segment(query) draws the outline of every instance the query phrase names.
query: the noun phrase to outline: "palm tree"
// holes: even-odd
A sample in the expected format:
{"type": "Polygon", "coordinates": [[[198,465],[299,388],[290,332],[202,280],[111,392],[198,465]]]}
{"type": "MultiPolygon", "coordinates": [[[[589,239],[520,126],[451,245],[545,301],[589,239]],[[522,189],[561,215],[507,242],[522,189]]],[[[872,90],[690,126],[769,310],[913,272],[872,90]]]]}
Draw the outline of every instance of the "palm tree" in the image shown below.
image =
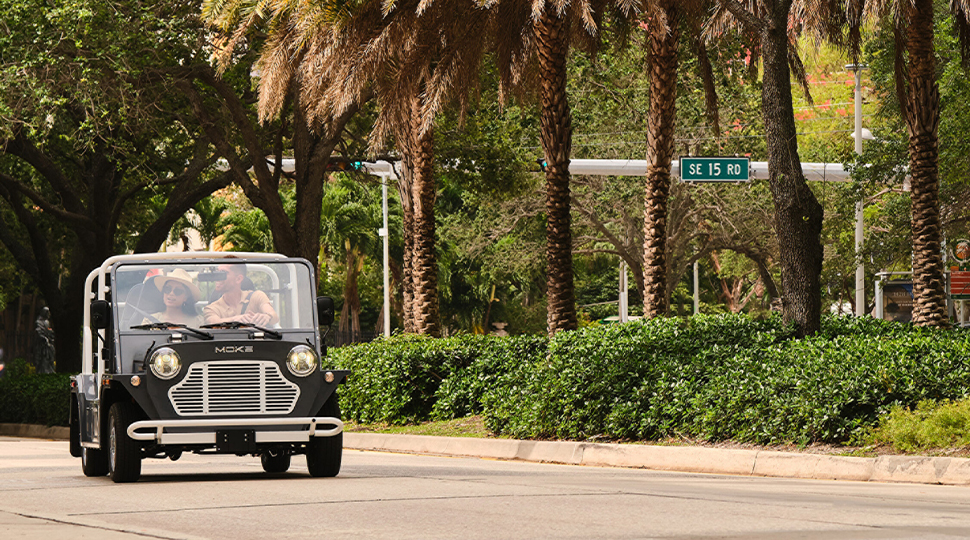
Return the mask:
{"type": "Polygon", "coordinates": [[[269,222],[264,212],[257,208],[249,210],[239,211],[230,213],[225,219],[227,229],[223,236],[223,246],[230,246],[229,251],[256,252],[274,252],[273,238],[270,233],[269,222]]]}
{"type": "Polygon", "coordinates": [[[569,168],[572,137],[572,121],[566,86],[566,61],[571,46],[592,53],[599,47],[601,20],[605,15],[611,16],[617,29],[622,32],[637,2],[610,2],[603,0],[520,2],[513,0],[498,0],[494,5],[495,21],[490,34],[496,55],[503,92],[514,91],[522,98],[533,92],[538,94],[541,115],[540,134],[545,166],[547,265],[547,322],[549,334],[577,328],[577,322],[573,279],[569,168]]]}
{"type": "Polygon", "coordinates": [[[679,45],[682,25],[689,28],[701,69],[701,76],[704,82],[707,105],[707,117],[714,133],[718,133],[717,97],[714,90],[713,73],[703,42],[700,38],[701,22],[706,19],[706,9],[711,3],[705,0],[651,0],[651,15],[647,21],[648,43],[649,99],[647,149],[648,170],[645,184],[643,228],[644,232],[643,259],[643,300],[645,317],[666,315],[669,307],[667,246],[668,238],[668,202],[670,194],[672,161],[675,145],[676,106],[679,45]]]}
{"type": "Polygon", "coordinates": [[[344,287],[343,304],[340,317],[339,331],[356,334],[361,331],[359,318],[361,309],[358,285],[358,278],[368,257],[377,245],[376,231],[381,222],[380,201],[375,199],[367,188],[343,175],[328,185],[322,203],[321,237],[327,250],[335,255],[342,252],[346,270],[346,277],[344,287]]]}
{"type": "MultiPolygon", "coordinates": [[[[947,326],[949,321],[946,309],[946,298],[941,243],[941,230],[938,162],[939,91],[936,81],[936,63],[934,47],[934,2],[930,0],[915,0],[903,2],[884,1],[870,2],[867,8],[868,19],[885,20],[891,17],[896,41],[895,55],[897,93],[900,109],[908,127],[912,207],[913,289],[914,300],[913,323],[923,326],[947,326]]],[[[968,39],[966,29],[970,23],[968,7],[964,2],[956,1],[951,3],[955,20],[960,29],[961,48],[966,59],[968,39]]]]}
{"type": "Polygon", "coordinates": [[[325,122],[307,113],[314,103],[305,101],[302,90],[307,59],[304,48],[294,41],[304,32],[326,33],[327,23],[347,5],[327,2],[307,7],[306,3],[286,0],[269,3],[262,0],[202,0],[202,16],[217,32],[214,41],[216,58],[221,69],[226,69],[238,59],[240,51],[249,52],[259,49],[253,72],[258,73],[259,86],[258,121],[250,118],[248,103],[234,93],[225,80],[207,72],[204,79],[225,101],[225,107],[213,111],[196,91],[194,85],[185,83],[181,86],[212,143],[227,162],[236,182],[254,205],[266,214],[276,249],[287,255],[305,257],[315,266],[320,248],[318,235],[320,202],[331,156],[343,143],[345,129],[368,97],[356,102],[325,122]],[[294,185],[299,195],[296,200],[295,216],[287,212],[277,191],[288,184],[294,185]],[[295,162],[295,171],[284,172],[282,164],[285,140],[295,162]],[[231,123],[239,133],[223,133],[220,126],[231,123]],[[264,125],[285,116],[270,129],[264,125]],[[215,118],[222,113],[228,118],[215,118]]]}
{"type": "MultiPolygon", "coordinates": [[[[799,5],[799,12],[820,15],[806,18],[805,28],[819,36],[848,47],[854,60],[860,56],[862,29],[865,24],[888,22],[895,39],[894,58],[896,91],[899,105],[908,130],[909,172],[911,179],[911,211],[914,300],[913,323],[923,326],[948,326],[941,242],[941,223],[939,197],[938,132],[940,109],[934,41],[934,21],[935,3],[931,0],[837,0],[819,3],[828,13],[811,10],[809,2],[801,0],[805,5],[799,5]]],[[[970,2],[955,0],[950,3],[954,22],[957,28],[964,62],[970,54],[970,2]]]]}
{"type": "MultiPolygon", "coordinates": [[[[939,200],[938,139],[939,113],[939,90],[936,80],[936,66],[934,46],[934,2],[930,0],[914,0],[900,3],[897,8],[908,21],[900,30],[905,32],[905,49],[908,54],[906,75],[907,83],[904,93],[898,95],[909,132],[909,144],[912,206],[914,323],[921,326],[947,326],[949,322],[947,311],[941,243],[941,225],[939,200]]],[[[964,27],[968,25],[966,6],[955,10],[958,19],[962,14],[964,27]]],[[[966,43],[966,32],[961,32],[960,37],[966,43]]],[[[965,6],[960,2],[954,2],[954,6],[965,6]]]]}
{"type": "Polygon", "coordinates": [[[204,246],[209,249],[215,239],[224,233],[228,225],[223,215],[231,208],[231,204],[223,197],[215,196],[210,196],[197,203],[194,207],[175,223],[170,234],[170,240],[175,241],[182,240],[188,249],[188,244],[185,232],[190,229],[198,233],[204,246]]]}
{"type": "MultiPolygon", "coordinates": [[[[472,2],[454,0],[447,9],[425,9],[417,1],[391,2],[368,0],[356,4],[281,2],[271,6],[249,2],[250,12],[228,13],[226,18],[243,29],[251,19],[268,19],[274,31],[261,56],[260,111],[264,117],[276,116],[285,106],[291,80],[300,80],[299,100],[310,122],[326,124],[345,115],[374,94],[382,106],[371,136],[371,149],[376,152],[391,138],[395,139],[405,160],[405,176],[398,187],[405,213],[405,311],[406,329],[438,336],[440,332],[437,293],[437,265],[435,259],[434,201],[436,192],[433,174],[433,122],[436,113],[449,98],[451,88],[471,89],[477,66],[484,43],[478,34],[466,32],[462,22],[474,26],[487,18],[487,12],[472,2]]],[[[213,0],[213,12],[223,9],[213,0]]],[[[231,50],[231,40],[224,50],[231,50]]]]}

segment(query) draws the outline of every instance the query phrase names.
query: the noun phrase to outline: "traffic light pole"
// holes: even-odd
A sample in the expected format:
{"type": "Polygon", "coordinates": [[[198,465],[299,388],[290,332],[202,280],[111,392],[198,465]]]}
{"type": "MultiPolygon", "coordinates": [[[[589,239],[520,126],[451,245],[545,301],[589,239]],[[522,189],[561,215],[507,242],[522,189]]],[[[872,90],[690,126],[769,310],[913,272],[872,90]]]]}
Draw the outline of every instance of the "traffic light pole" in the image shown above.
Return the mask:
{"type": "MultiPolygon", "coordinates": [[[[865,286],[865,270],[862,258],[862,253],[864,237],[864,201],[861,197],[856,203],[855,250],[856,257],[858,261],[856,269],[855,282],[855,315],[860,316],[866,315],[865,286]]],[[[847,64],[846,69],[854,71],[855,79],[854,104],[854,136],[855,142],[854,149],[856,154],[861,155],[863,151],[862,116],[861,73],[866,66],[858,64],[847,64]]]]}

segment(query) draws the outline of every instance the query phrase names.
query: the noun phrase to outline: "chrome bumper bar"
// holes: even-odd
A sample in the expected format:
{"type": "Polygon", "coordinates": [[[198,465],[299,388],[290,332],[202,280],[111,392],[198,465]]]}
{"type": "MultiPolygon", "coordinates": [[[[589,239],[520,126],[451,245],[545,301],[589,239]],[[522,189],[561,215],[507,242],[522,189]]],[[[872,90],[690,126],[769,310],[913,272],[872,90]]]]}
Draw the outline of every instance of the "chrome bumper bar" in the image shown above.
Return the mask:
{"type": "Polygon", "coordinates": [[[343,430],[343,421],[334,417],[300,417],[292,418],[209,419],[195,420],[154,420],[134,422],[126,430],[130,438],[140,441],[156,441],[161,444],[216,444],[216,429],[187,433],[166,433],[165,428],[215,428],[252,427],[255,431],[256,443],[298,442],[308,442],[311,437],[328,437],[340,434],[343,430]],[[284,431],[259,430],[258,427],[273,427],[290,425],[303,425],[308,427],[304,430],[284,431]],[[320,429],[325,425],[333,425],[331,429],[320,429]],[[150,432],[139,432],[138,430],[154,430],[150,432]]]}

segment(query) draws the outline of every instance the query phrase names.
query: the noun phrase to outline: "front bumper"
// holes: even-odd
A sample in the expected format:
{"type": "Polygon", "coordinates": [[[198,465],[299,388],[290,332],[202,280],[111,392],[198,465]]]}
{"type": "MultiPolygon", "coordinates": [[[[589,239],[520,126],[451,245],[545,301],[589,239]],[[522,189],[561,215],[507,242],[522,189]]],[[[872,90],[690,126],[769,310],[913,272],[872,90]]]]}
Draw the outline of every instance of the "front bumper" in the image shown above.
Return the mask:
{"type": "Polygon", "coordinates": [[[226,428],[249,428],[255,430],[255,443],[304,443],[309,441],[310,437],[330,437],[340,434],[343,430],[343,421],[334,417],[299,417],[295,418],[260,418],[181,420],[153,420],[133,422],[126,431],[130,438],[140,441],[154,441],[162,445],[216,444],[217,431],[226,428]],[[212,428],[187,433],[183,432],[177,433],[166,432],[166,428],[212,428]],[[281,431],[273,431],[272,427],[291,426],[306,426],[304,430],[281,431]],[[325,430],[319,426],[335,426],[325,430]],[[148,432],[138,430],[153,430],[148,432]]]}

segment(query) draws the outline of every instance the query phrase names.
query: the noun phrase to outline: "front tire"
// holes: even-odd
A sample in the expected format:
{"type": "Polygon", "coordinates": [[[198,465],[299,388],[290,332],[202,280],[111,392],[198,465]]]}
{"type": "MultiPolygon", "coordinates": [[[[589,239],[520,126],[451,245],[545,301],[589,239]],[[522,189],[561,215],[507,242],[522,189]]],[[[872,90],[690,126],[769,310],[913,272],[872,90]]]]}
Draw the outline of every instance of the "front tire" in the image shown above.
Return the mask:
{"type": "MultiPolygon", "coordinates": [[[[314,477],[334,477],[338,475],[341,467],[343,431],[337,435],[329,437],[311,437],[307,445],[306,459],[310,475],[314,477]]],[[[337,395],[335,392],[323,406],[320,412],[320,416],[340,418],[340,410],[337,395]]]]}
{"type": "Polygon", "coordinates": [[[291,455],[286,453],[281,453],[277,455],[272,455],[269,453],[264,453],[260,456],[262,466],[265,472],[270,473],[284,473],[289,469],[291,462],[291,455]]]}
{"type": "Polygon", "coordinates": [[[82,470],[85,476],[90,477],[104,477],[108,472],[108,460],[106,452],[103,450],[82,447],[81,452],[82,466],[82,470]]]}
{"type": "Polygon", "coordinates": [[[117,483],[133,482],[139,480],[141,469],[141,456],[142,450],[138,442],[130,438],[127,433],[128,426],[138,420],[138,409],[130,402],[119,402],[112,405],[109,414],[108,463],[108,473],[112,480],[117,483]]]}

